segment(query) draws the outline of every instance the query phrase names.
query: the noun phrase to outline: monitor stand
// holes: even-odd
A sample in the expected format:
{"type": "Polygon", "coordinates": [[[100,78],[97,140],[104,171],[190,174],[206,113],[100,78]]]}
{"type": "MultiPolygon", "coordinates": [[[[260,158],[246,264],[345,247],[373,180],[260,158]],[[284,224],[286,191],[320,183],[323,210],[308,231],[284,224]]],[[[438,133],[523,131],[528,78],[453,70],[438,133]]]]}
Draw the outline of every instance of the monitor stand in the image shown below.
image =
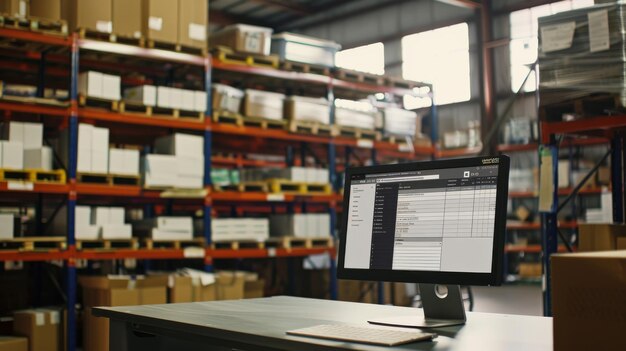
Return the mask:
{"type": "Polygon", "coordinates": [[[432,328],[459,325],[465,324],[466,319],[460,286],[455,285],[418,284],[421,298],[422,299],[424,316],[404,316],[392,317],[369,320],[368,322],[372,324],[391,326],[419,328],[432,328]],[[441,291],[443,287],[447,287],[447,293],[443,292],[441,291]]]}

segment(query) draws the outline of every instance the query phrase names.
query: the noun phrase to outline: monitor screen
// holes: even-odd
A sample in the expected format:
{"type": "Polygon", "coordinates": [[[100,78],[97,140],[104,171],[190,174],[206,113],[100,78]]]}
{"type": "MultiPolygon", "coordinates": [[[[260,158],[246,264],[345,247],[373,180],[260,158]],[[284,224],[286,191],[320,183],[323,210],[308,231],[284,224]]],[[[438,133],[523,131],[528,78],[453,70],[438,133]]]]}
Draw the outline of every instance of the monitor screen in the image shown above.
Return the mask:
{"type": "Polygon", "coordinates": [[[463,280],[457,284],[470,284],[469,279],[480,285],[495,284],[499,281],[493,274],[501,264],[499,251],[503,250],[506,201],[506,186],[508,182],[508,161],[500,163],[501,157],[491,157],[448,161],[439,161],[358,168],[347,172],[346,186],[344,200],[344,228],[340,250],[340,270],[353,273],[351,278],[375,280],[374,276],[367,277],[357,272],[388,272],[382,280],[409,280],[420,278],[432,283],[453,283],[453,278],[463,280]]]}

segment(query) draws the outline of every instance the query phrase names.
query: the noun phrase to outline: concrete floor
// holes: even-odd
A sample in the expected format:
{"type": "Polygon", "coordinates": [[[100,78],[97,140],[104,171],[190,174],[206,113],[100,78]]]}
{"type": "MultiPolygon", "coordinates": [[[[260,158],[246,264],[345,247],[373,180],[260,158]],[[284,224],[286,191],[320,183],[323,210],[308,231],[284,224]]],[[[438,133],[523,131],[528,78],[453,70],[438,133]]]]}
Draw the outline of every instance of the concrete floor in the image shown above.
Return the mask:
{"type": "Polygon", "coordinates": [[[472,287],[474,298],[474,311],[479,312],[485,312],[509,314],[528,315],[543,316],[542,303],[542,293],[540,285],[505,285],[498,287],[472,287]]]}

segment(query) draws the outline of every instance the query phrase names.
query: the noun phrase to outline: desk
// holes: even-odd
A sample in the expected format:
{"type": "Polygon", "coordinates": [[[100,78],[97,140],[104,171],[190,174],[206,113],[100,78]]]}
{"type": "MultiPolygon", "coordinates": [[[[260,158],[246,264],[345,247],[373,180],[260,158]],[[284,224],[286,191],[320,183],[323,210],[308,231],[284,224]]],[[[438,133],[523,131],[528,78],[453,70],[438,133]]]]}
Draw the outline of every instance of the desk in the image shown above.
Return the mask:
{"type": "Polygon", "coordinates": [[[285,335],[287,330],[332,323],[366,324],[367,318],[406,315],[421,313],[421,309],[280,296],[268,298],[176,304],[117,307],[102,307],[93,309],[93,315],[110,318],[110,349],[117,351],[151,351],[172,350],[176,351],[217,350],[365,350],[369,351],[396,350],[534,350],[552,350],[552,318],[468,312],[466,325],[436,329],[438,336],[433,342],[419,342],[390,348],[285,335]]]}

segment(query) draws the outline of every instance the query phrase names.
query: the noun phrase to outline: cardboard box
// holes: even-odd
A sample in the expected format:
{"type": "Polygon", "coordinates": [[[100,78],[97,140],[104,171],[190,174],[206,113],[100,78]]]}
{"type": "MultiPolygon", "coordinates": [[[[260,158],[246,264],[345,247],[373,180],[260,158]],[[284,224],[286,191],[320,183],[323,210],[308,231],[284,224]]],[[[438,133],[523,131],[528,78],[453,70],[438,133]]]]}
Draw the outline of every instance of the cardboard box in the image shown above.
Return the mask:
{"type": "Polygon", "coordinates": [[[109,224],[124,224],[125,222],[125,208],[123,207],[109,207],[109,224]]]}
{"type": "Polygon", "coordinates": [[[200,177],[204,176],[204,156],[200,155],[198,156],[176,156],[177,166],[177,175],[196,176],[200,177]]]}
{"type": "Polygon", "coordinates": [[[170,230],[166,229],[152,228],[151,233],[151,238],[154,240],[193,240],[193,231],[180,231],[170,230]]]}
{"type": "Polygon", "coordinates": [[[29,16],[29,0],[4,0],[0,2],[0,13],[7,14],[12,17],[25,18],[29,16]]]}
{"type": "MultiPolygon", "coordinates": [[[[150,85],[143,85],[130,88],[124,89],[124,101],[142,105],[147,106],[156,106],[157,96],[157,90],[156,86],[150,85]]],[[[122,0],[115,0],[120,1],[122,0]]]]}
{"type": "Polygon", "coordinates": [[[103,128],[93,127],[92,133],[91,150],[106,150],[108,154],[109,144],[109,131],[107,128],[103,128]]]}
{"type": "Polygon", "coordinates": [[[201,112],[205,112],[207,109],[207,99],[208,99],[207,95],[205,91],[194,91],[194,111],[201,112]]]}
{"type": "Polygon", "coordinates": [[[99,72],[91,71],[79,73],[78,86],[78,90],[79,94],[88,97],[101,98],[103,95],[103,74],[99,72]]]}
{"type": "Polygon", "coordinates": [[[176,176],[176,180],[174,186],[181,189],[199,189],[203,188],[204,184],[204,180],[203,176],[189,175],[182,175],[180,174],[176,176]]]}
{"type": "Polygon", "coordinates": [[[109,207],[94,207],[91,212],[91,224],[100,225],[104,225],[110,223],[109,220],[109,213],[110,215],[109,207]]]}
{"type": "Polygon", "coordinates": [[[31,169],[52,170],[53,161],[52,150],[49,146],[44,146],[44,147],[33,149],[24,149],[24,169],[31,169]]]}
{"type": "Polygon", "coordinates": [[[121,77],[114,75],[103,74],[102,83],[102,98],[114,101],[118,101],[121,100],[121,77]]]}
{"type": "Polygon", "coordinates": [[[174,231],[193,232],[193,222],[191,217],[186,217],[164,216],[160,216],[156,218],[156,227],[160,229],[174,231]]]}
{"type": "Polygon", "coordinates": [[[626,350],[626,339],[623,334],[626,329],[626,321],[623,317],[626,313],[626,304],[624,304],[624,292],[626,292],[626,280],[624,276],[624,268],[626,264],[626,251],[564,254],[552,255],[552,302],[554,341],[554,351],[571,350],[626,350]],[[600,337],[590,337],[595,334],[600,337]]]}
{"type": "Polygon", "coordinates": [[[59,0],[30,0],[30,7],[29,11],[31,16],[39,18],[46,19],[53,21],[58,21],[63,20],[66,16],[65,10],[63,5],[67,1],[59,0]]]}
{"type": "Polygon", "coordinates": [[[109,173],[113,174],[124,175],[139,175],[139,159],[140,155],[138,150],[120,149],[109,149],[109,173]]]}
{"type": "Polygon", "coordinates": [[[112,33],[113,29],[112,14],[112,0],[65,0],[66,4],[66,19],[71,30],[83,28],[105,33],[112,33]]]}
{"type": "Polygon", "coordinates": [[[159,138],[155,142],[155,152],[161,154],[196,157],[204,155],[204,139],[200,136],[180,133],[176,133],[171,135],[159,138]]]}
{"type": "Polygon", "coordinates": [[[178,109],[183,109],[183,100],[182,102],[183,96],[183,90],[178,88],[170,88],[170,102],[171,108],[178,109]]]}
{"type": "Polygon", "coordinates": [[[171,275],[168,280],[168,303],[184,303],[193,301],[193,292],[192,277],[185,277],[181,276],[171,275]]]}
{"type": "Polygon", "coordinates": [[[156,104],[158,107],[167,108],[172,108],[171,93],[172,88],[162,86],[158,86],[157,89],[157,99],[156,104]]]}
{"type": "Polygon", "coordinates": [[[195,111],[195,92],[190,90],[182,90],[182,104],[181,109],[188,111],[195,111]]]}
{"type": "Polygon", "coordinates": [[[79,283],[83,289],[83,302],[85,307],[83,319],[84,323],[84,351],[109,351],[109,322],[107,318],[94,317],[91,313],[91,307],[98,306],[119,306],[148,304],[161,304],[167,302],[167,276],[152,276],[148,277],[140,276],[133,280],[126,276],[79,276],[79,283]]]}
{"type": "Polygon", "coordinates": [[[23,337],[4,336],[0,336],[0,351],[28,351],[28,339],[23,337]]]}
{"type": "Polygon", "coordinates": [[[14,169],[18,170],[23,169],[24,164],[23,159],[24,158],[23,145],[21,142],[5,141],[0,141],[0,167],[7,169],[14,169]]]}
{"type": "Polygon", "coordinates": [[[94,173],[108,173],[108,149],[98,150],[93,149],[91,155],[91,167],[90,171],[94,173]]]}
{"type": "Polygon", "coordinates": [[[14,215],[12,214],[0,214],[0,239],[12,239],[14,236],[14,215]]]}
{"type": "Polygon", "coordinates": [[[283,120],[283,102],[285,98],[285,94],[255,90],[251,89],[247,89],[245,93],[243,110],[243,114],[248,117],[262,118],[274,120],[283,120]]]}
{"type": "Polygon", "coordinates": [[[132,226],[129,224],[105,224],[101,226],[101,239],[132,239],[132,226]]]}
{"type": "Polygon", "coordinates": [[[235,113],[239,113],[241,109],[241,103],[244,97],[244,92],[241,90],[227,85],[216,83],[212,83],[212,103],[213,109],[218,111],[220,110],[229,111],[235,113]]]}
{"type": "Polygon", "coordinates": [[[284,109],[285,107],[285,118],[289,120],[306,121],[321,123],[326,125],[330,123],[330,106],[327,99],[323,98],[315,98],[295,96],[291,96],[285,100],[284,109]]]}
{"type": "Polygon", "coordinates": [[[273,30],[270,28],[254,26],[242,24],[230,25],[217,32],[212,34],[209,40],[211,47],[224,46],[232,48],[235,51],[261,55],[269,55],[271,42],[271,37],[273,30]]]}
{"type": "Polygon", "coordinates": [[[618,237],[617,240],[616,249],[619,250],[626,250],[626,237],[618,237]]]}
{"type": "Polygon", "coordinates": [[[166,0],[143,0],[142,5],[143,12],[142,15],[142,33],[150,40],[160,41],[170,43],[176,43],[178,39],[178,1],[166,0]]]}
{"type": "Polygon", "coordinates": [[[578,249],[580,252],[589,251],[595,251],[616,250],[617,246],[617,237],[626,237],[626,225],[620,224],[580,224],[578,229],[579,233],[579,242],[578,249]]]}
{"type": "Polygon", "coordinates": [[[141,12],[142,0],[112,0],[112,14],[113,32],[118,36],[134,38],[141,38],[142,34],[141,12]]]}
{"type": "Polygon", "coordinates": [[[203,49],[207,49],[208,5],[208,1],[202,0],[178,0],[178,26],[178,43],[182,45],[203,49]]]}
{"type": "Polygon", "coordinates": [[[33,123],[23,122],[23,133],[21,143],[22,141],[24,149],[32,149],[41,148],[43,145],[43,124],[39,123],[33,123]]]}
{"type": "Polygon", "coordinates": [[[97,225],[85,224],[76,224],[75,229],[75,238],[78,240],[95,240],[100,238],[101,227],[97,225]]]}
{"type": "Polygon", "coordinates": [[[14,313],[14,321],[13,325],[15,334],[21,336],[28,337],[29,351],[58,351],[60,343],[60,312],[51,310],[25,310],[23,311],[18,311],[14,313]]]}
{"type": "Polygon", "coordinates": [[[610,167],[599,167],[597,173],[597,181],[598,185],[609,185],[611,181],[611,172],[610,167]]]}
{"type": "Polygon", "coordinates": [[[238,271],[221,271],[216,274],[216,300],[230,300],[243,299],[244,297],[245,273],[238,271]]]}
{"type": "Polygon", "coordinates": [[[519,264],[519,273],[520,277],[533,278],[540,277],[542,274],[542,265],[541,263],[531,262],[523,262],[519,264]]]}
{"type": "Polygon", "coordinates": [[[245,273],[244,294],[244,298],[248,299],[249,298],[260,298],[264,297],[264,292],[265,282],[263,279],[259,279],[258,274],[254,273],[245,273]]]}

